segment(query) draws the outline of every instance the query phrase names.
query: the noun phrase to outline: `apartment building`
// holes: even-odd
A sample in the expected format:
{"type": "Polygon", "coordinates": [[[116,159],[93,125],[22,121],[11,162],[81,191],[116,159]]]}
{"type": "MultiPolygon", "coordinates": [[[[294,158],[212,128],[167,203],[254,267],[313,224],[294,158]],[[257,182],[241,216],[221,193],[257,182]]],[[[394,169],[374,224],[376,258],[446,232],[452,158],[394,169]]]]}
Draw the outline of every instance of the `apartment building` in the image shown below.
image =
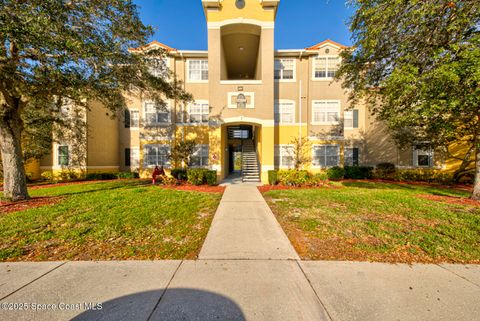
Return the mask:
{"type": "MultiPolygon", "coordinates": [[[[172,145],[176,140],[195,139],[198,145],[190,165],[217,170],[219,182],[234,171],[243,170],[246,179],[268,181],[268,170],[293,167],[292,151],[294,139],[300,137],[310,142],[312,160],[309,170],[316,171],[333,166],[354,165],[373,165],[383,162],[390,162],[402,167],[434,167],[445,168],[455,166],[430,150],[423,149],[421,144],[403,149],[397,148],[382,124],[375,120],[364,106],[350,108],[346,93],[339,82],[333,80],[340,62],[339,53],[347,47],[332,40],[325,40],[307,48],[275,50],[274,27],[280,0],[202,0],[208,31],[208,51],[175,49],[156,41],[136,50],[140,51],[162,47],[167,53],[165,64],[183,83],[186,90],[194,96],[194,102],[186,105],[179,101],[169,100],[162,109],[140,96],[128,97],[128,108],[113,119],[101,105],[93,103],[85,118],[88,127],[82,167],[87,171],[124,171],[137,170],[146,178],[156,164],[171,168],[168,155],[172,145]]],[[[53,146],[52,155],[31,166],[31,172],[58,171],[73,165],[70,161],[73,148],[67,143],[53,146]]]]}

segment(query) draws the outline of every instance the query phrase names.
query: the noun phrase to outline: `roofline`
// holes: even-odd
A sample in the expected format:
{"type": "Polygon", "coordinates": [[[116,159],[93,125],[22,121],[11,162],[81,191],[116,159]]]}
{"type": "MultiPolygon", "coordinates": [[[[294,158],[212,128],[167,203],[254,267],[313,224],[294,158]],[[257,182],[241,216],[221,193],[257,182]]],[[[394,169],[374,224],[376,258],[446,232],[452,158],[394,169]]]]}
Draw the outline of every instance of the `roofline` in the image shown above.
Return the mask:
{"type": "Polygon", "coordinates": [[[349,47],[334,41],[330,39],[327,39],[313,46],[305,48],[307,50],[318,50],[323,47],[327,45],[331,45],[338,48],[339,49],[345,49],[349,48],[349,47]]]}

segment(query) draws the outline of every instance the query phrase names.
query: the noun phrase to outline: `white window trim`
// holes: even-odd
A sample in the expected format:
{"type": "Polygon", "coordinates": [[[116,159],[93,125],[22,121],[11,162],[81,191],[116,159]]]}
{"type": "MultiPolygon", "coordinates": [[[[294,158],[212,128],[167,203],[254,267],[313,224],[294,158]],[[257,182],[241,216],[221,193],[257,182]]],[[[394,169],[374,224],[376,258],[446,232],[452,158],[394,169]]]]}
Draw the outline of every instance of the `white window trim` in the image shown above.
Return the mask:
{"type": "Polygon", "coordinates": [[[69,144],[62,143],[60,144],[55,144],[54,147],[54,161],[55,165],[54,168],[57,169],[68,167],[70,167],[72,158],[71,157],[71,148],[69,144]],[[63,146],[67,146],[68,148],[68,165],[60,165],[59,162],[59,148],[63,146]]]}
{"type": "Polygon", "coordinates": [[[413,145],[413,166],[417,168],[431,168],[435,167],[434,160],[434,150],[432,149],[424,150],[415,148],[415,145],[421,144],[422,143],[418,143],[413,145]],[[419,165],[418,162],[418,156],[421,155],[425,155],[429,156],[429,165],[419,165]],[[419,151],[423,153],[419,154],[419,151]]]}
{"type": "MultiPolygon", "coordinates": [[[[208,59],[198,58],[200,59],[187,59],[185,63],[186,63],[186,78],[188,83],[208,83],[210,76],[210,74],[208,74],[208,76],[207,80],[194,80],[190,79],[190,62],[193,61],[207,61],[207,67],[208,65],[208,59]]],[[[206,70],[209,72],[209,69],[206,70]]]]}
{"type": "Polygon", "coordinates": [[[131,108],[133,109],[129,109],[130,115],[130,129],[138,130],[140,126],[141,119],[140,114],[140,112],[138,108],[131,108]],[[134,127],[133,125],[132,127],[132,112],[137,112],[138,114],[138,126],[134,127]]]}
{"type": "Polygon", "coordinates": [[[334,121],[319,122],[315,122],[314,119],[313,115],[314,111],[315,103],[320,102],[334,102],[338,103],[337,111],[339,120],[340,118],[341,105],[341,101],[332,99],[333,100],[312,100],[311,107],[311,113],[312,117],[311,124],[314,125],[338,125],[340,120],[334,121]]]}
{"type": "Polygon", "coordinates": [[[276,101],[274,105],[274,120],[277,114],[280,115],[279,120],[278,122],[275,122],[275,124],[285,125],[289,125],[296,124],[297,115],[295,114],[297,113],[295,101],[293,100],[284,99],[280,99],[276,101]],[[289,123],[282,122],[281,120],[280,105],[281,103],[292,104],[293,106],[293,122],[289,123]]]}
{"type": "Polygon", "coordinates": [[[349,109],[351,110],[344,110],[343,121],[344,125],[344,129],[349,130],[357,129],[353,127],[354,120],[353,109],[349,109]],[[350,113],[351,114],[352,126],[350,127],[345,126],[345,120],[347,119],[346,117],[346,113],[350,113]]]}
{"type": "Polygon", "coordinates": [[[237,105],[231,103],[232,99],[232,97],[238,96],[239,94],[243,94],[247,97],[248,96],[250,96],[251,99],[251,103],[246,105],[246,109],[254,109],[255,103],[255,99],[254,92],[228,92],[228,108],[233,109],[237,109],[237,105]]]}
{"type": "MultiPolygon", "coordinates": [[[[209,157],[210,149],[208,144],[197,144],[196,147],[201,148],[207,148],[208,152],[207,159],[207,164],[202,164],[198,166],[194,166],[192,165],[189,167],[196,168],[206,168],[208,167],[210,162],[209,157]]],[[[193,154],[192,155],[193,157],[193,154]]]]}
{"type": "Polygon", "coordinates": [[[312,64],[312,72],[311,77],[312,75],[312,81],[331,81],[335,79],[332,77],[315,77],[315,73],[316,61],[317,58],[327,58],[326,69],[326,74],[328,74],[328,58],[339,58],[339,64],[340,64],[342,60],[340,56],[338,55],[320,55],[313,57],[312,64]]]}
{"type": "MultiPolygon", "coordinates": [[[[281,169],[289,169],[294,167],[294,165],[288,166],[289,165],[284,165],[282,161],[282,155],[281,150],[282,152],[282,147],[288,147],[293,149],[294,147],[294,145],[290,144],[277,144],[274,146],[278,148],[275,149],[278,150],[278,154],[279,162],[278,167],[281,169]]],[[[294,155],[287,155],[289,156],[294,157],[294,155]]],[[[275,154],[274,157],[276,156],[275,154]]]]}
{"type": "Polygon", "coordinates": [[[338,144],[314,144],[312,145],[311,154],[312,163],[311,161],[311,167],[317,169],[332,168],[330,167],[340,166],[341,160],[341,146],[338,144]],[[314,151],[316,147],[321,147],[323,146],[328,147],[335,146],[333,147],[338,147],[338,160],[337,164],[329,167],[323,167],[320,165],[314,165],[313,158],[314,160],[314,151]]]}
{"type": "MultiPolygon", "coordinates": [[[[191,122],[190,118],[191,110],[193,103],[189,103],[187,106],[187,120],[183,123],[190,124],[208,124],[210,120],[198,122],[191,122]]],[[[195,100],[194,103],[197,104],[207,104],[209,107],[209,111],[207,115],[211,114],[210,113],[210,108],[209,101],[207,100],[195,100]]]]}
{"type": "Polygon", "coordinates": [[[139,168],[140,166],[140,148],[138,147],[130,147],[130,164],[129,168],[139,168]],[[135,160],[133,151],[136,151],[136,155],[137,157],[135,160]]]}
{"type": "MultiPolygon", "coordinates": [[[[147,146],[165,146],[167,150],[167,154],[171,152],[171,146],[168,144],[147,144],[143,145],[143,147],[142,160],[141,158],[143,165],[144,168],[155,168],[155,166],[163,166],[161,165],[147,165],[145,160],[146,154],[146,150],[147,146]]],[[[171,167],[171,163],[167,158],[167,162],[164,166],[164,168],[169,168],[171,167]]]]}
{"type": "Polygon", "coordinates": [[[166,122],[156,122],[152,124],[147,123],[146,118],[146,105],[151,103],[155,103],[152,101],[145,101],[143,104],[143,118],[145,125],[145,127],[152,126],[158,126],[167,125],[171,124],[172,120],[172,110],[170,102],[166,102],[166,107],[168,110],[168,121],[166,122]]]}
{"type": "MultiPolygon", "coordinates": [[[[284,78],[277,79],[276,80],[274,76],[274,81],[277,82],[293,83],[296,82],[296,72],[297,66],[296,68],[297,63],[297,59],[293,58],[275,58],[275,60],[293,60],[293,79],[282,79],[284,78]]],[[[282,75],[283,77],[283,72],[282,75]]],[[[275,63],[274,64],[275,66],[275,63]]]]}

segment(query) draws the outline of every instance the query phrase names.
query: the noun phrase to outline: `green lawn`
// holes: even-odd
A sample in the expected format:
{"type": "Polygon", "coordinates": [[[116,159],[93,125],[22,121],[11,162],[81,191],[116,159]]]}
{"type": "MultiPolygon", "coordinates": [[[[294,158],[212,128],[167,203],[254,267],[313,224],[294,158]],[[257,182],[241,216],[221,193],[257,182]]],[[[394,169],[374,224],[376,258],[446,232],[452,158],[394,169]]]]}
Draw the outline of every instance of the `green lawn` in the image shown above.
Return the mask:
{"type": "Polygon", "coordinates": [[[62,197],[59,203],[12,213],[0,214],[0,260],[6,261],[21,260],[99,260],[122,259],[175,259],[192,258],[196,256],[203,242],[221,197],[220,193],[205,193],[169,190],[160,188],[138,180],[106,182],[60,186],[30,190],[31,196],[58,196],[62,197]]]}
{"type": "Polygon", "coordinates": [[[264,194],[269,204],[294,245],[301,256],[306,259],[379,261],[390,262],[461,262],[480,263],[480,206],[473,204],[453,204],[425,199],[417,195],[426,195],[454,197],[467,197],[469,193],[462,191],[421,186],[366,182],[345,182],[336,184],[338,188],[279,190],[268,191],[264,194]]]}

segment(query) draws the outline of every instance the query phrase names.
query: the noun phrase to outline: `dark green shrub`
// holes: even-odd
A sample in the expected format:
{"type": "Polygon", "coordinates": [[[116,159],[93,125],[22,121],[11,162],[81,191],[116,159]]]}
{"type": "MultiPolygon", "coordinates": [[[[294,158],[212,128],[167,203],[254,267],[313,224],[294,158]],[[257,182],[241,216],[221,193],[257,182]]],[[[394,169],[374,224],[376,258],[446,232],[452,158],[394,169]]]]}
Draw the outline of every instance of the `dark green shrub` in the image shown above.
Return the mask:
{"type": "Polygon", "coordinates": [[[395,175],[396,169],[395,165],[392,163],[384,162],[386,163],[381,163],[377,164],[374,171],[373,172],[373,176],[374,178],[383,179],[393,179],[395,175]]]}
{"type": "Polygon", "coordinates": [[[189,183],[193,185],[201,185],[205,183],[205,172],[207,172],[207,169],[197,168],[193,169],[189,169],[187,172],[187,178],[189,183]]]}
{"type": "Polygon", "coordinates": [[[185,181],[188,179],[187,175],[187,171],[186,169],[176,168],[171,170],[171,175],[178,180],[185,181]]]}
{"type": "Polygon", "coordinates": [[[311,186],[320,186],[325,185],[328,180],[328,176],[326,172],[321,172],[313,175],[308,178],[306,185],[311,186]]]}
{"type": "Polygon", "coordinates": [[[282,170],[278,171],[277,176],[278,182],[281,184],[288,186],[298,186],[305,185],[309,179],[310,175],[307,170],[298,170],[292,169],[290,170],[282,170]]]}
{"type": "Polygon", "coordinates": [[[278,171],[276,170],[269,170],[268,173],[268,181],[270,185],[277,185],[278,183],[278,171]]]}
{"type": "Polygon", "coordinates": [[[206,171],[204,175],[205,175],[205,180],[208,185],[212,186],[217,185],[217,171],[215,170],[210,170],[206,171]]]}
{"type": "Polygon", "coordinates": [[[110,180],[117,179],[117,173],[110,173],[106,172],[102,173],[100,172],[98,173],[89,173],[86,175],[86,179],[89,180],[110,180]]]}
{"type": "Polygon", "coordinates": [[[115,174],[118,179],[131,179],[138,178],[138,173],[134,172],[119,172],[115,174]]]}
{"type": "Polygon", "coordinates": [[[332,180],[338,179],[342,179],[344,176],[345,172],[344,168],[343,168],[336,166],[328,169],[327,172],[328,178],[332,180]]]}
{"type": "Polygon", "coordinates": [[[432,169],[405,169],[403,170],[397,170],[395,174],[394,179],[398,181],[420,181],[432,183],[436,183],[447,184],[452,182],[453,178],[451,174],[443,172],[438,170],[432,169]]]}
{"type": "Polygon", "coordinates": [[[345,172],[344,174],[344,178],[349,179],[368,179],[373,177],[373,167],[361,166],[345,166],[344,168],[345,172]]]}

